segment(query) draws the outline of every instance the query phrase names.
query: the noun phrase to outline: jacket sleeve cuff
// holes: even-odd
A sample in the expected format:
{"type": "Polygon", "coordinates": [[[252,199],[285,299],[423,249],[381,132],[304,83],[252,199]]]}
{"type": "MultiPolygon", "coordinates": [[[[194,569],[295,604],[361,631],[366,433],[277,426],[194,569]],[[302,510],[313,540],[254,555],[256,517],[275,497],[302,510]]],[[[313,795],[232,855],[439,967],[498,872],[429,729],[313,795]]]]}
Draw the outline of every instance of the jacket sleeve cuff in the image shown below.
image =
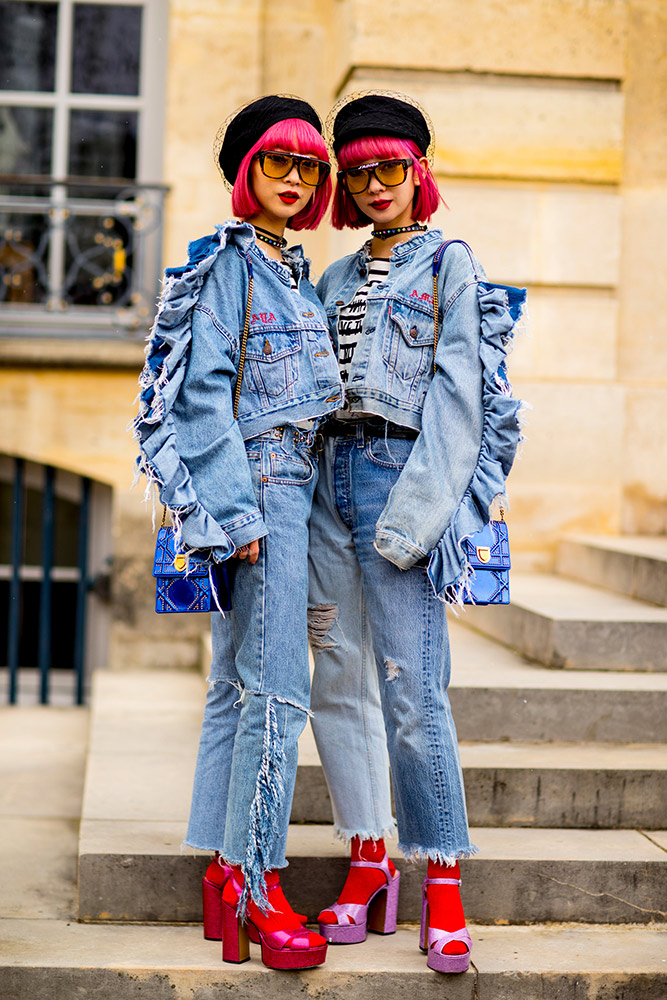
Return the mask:
{"type": "Polygon", "coordinates": [[[379,529],[376,533],[374,545],[376,551],[386,559],[401,569],[406,570],[412,567],[427,555],[426,552],[403,537],[392,532],[379,529]]]}
{"type": "Polygon", "coordinates": [[[268,530],[263,520],[260,510],[256,509],[230,523],[223,525],[224,530],[230,538],[235,547],[235,551],[255,540],[268,534],[268,530]]]}

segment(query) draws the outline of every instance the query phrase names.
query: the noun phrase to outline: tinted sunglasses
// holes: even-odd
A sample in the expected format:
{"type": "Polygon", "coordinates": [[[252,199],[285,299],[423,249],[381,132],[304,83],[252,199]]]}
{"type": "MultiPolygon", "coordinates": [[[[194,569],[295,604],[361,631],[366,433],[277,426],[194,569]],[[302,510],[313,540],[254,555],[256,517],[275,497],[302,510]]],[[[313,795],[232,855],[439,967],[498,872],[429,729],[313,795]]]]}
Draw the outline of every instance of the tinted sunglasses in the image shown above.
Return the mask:
{"type": "Polygon", "coordinates": [[[373,162],[344,169],[337,173],[338,180],[349,194],[355,195],[363,192],[368,188],[372,175],[385,187],[391,187],[398,186],[406,180],[407,172],[413,161],[409,159],[393,159],[373,162]]]}
{"type": "Polygon", "coordinates": [[[280,151],[263,150],[256,154],[263,174],[270,179],[282,179],[288,176],[295,165],[301,180],[306,186],[317,187],[324,183],[329,175],[331,167],[328,162],[302,155],[285,153],[280,151]]]}

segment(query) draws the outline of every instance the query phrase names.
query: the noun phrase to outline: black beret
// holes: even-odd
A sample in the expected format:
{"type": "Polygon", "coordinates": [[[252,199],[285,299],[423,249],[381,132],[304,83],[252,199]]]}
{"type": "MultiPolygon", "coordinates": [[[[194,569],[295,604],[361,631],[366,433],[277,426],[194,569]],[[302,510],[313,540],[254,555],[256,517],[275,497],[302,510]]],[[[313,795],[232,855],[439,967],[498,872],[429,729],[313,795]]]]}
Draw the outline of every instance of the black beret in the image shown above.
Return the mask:
{"type": "Polygon", "coordinates": [[[318,132],[322,133],[322,124],[319,117],[310,104],[298,98],[276,95],[268,95],[248,104],[235,114],[222,126],[217,138],[221,143],[218,154],[218,161],[224,177],[232,186],[236,180],[239,167],[244,157],[252,147],[271,126],[281,121],[294,118],[304,120],[313,126],[318,132]]]}
{"type": "Polygon", "coordinates": [[[336,114],[332,126],[334,150],[337,154],[341,147],[347,143],[366,136],[385,135],[414,141],[423,154],[427,156],[433,137],[426,118],[419,108],[396,97],[376,94],[365,94],[344,104],[336,114]]]}

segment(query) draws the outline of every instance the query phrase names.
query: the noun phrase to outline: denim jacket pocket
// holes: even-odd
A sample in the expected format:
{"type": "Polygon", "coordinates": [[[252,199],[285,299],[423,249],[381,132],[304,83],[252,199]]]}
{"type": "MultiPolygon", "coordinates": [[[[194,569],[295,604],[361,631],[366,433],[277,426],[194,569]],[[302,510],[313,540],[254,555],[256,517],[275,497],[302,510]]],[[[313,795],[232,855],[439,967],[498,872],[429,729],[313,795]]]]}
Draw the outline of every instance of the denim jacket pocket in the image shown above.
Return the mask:
{"type": "Polygon", "coordinates": [[[279,398],[288,399],[294,395],[294,386],[298,378],[299,370],[298,354],[301,348],[301,335],[299,331],[283,331],[267,330],[253,334],[248,340],[246,355],[246,363],[253,385],[259,396],[267,402],[277,402],[279,398]]]}
{"type": "Polygon", "coordinates": [[[393,302],[390,314],[391,322],[386,325],[382,348],[383,359],[389,374],[396,375],[402,382],[411,383],[427,372],[433,356],[433,332],[432,321],[424,314],[410,313],[406,310],[402,312],[393,302]]]}

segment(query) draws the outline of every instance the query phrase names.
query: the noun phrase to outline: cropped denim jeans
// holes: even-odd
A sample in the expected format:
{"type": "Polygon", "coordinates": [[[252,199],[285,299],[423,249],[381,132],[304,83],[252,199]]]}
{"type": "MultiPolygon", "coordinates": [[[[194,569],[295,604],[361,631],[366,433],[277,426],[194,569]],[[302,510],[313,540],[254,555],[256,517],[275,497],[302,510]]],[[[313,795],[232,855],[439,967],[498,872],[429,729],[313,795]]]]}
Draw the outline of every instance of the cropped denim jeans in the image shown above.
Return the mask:
{"type": "Polygon", "coordinates": [[[226,861],[243,867],[247,892],[260,904],[265,898],[262,875],[266,870],[286,866],[285,848],[297,766],[297,743],[308,717],[310,683],[307,633],[308,521],[317,474],[310,452],[310,436],[289,428],[273,430],[245,442],[257,502],[269,534],[261,540],[258,562],[239,564],[233,584],[233,610],[228,618],[212,615],[213,662],[197,761],[187,843],[194,847],[220,851],[226,861]]]}
{"type": "Polygon", "coordinates": [[[390,759],[400,848],[408,858],[428,858],[448,862],[476,853],[470,842],[456,733],[447,693],[451,670],[445,604],[435,596],[424,566],[402,570],[379,554],[374,545],[378,518],[415,442],[410,439],[365,438],[359,428],[356,437],[327,438],[320,460],[319,478],[310,523],[310,583],[309,606],[310,638],[316,659],[311,696],[314,733],[332,800],[337,833],[345,839],[355,836],[379,838],[393,829],[386,748],[390,759]]]}

